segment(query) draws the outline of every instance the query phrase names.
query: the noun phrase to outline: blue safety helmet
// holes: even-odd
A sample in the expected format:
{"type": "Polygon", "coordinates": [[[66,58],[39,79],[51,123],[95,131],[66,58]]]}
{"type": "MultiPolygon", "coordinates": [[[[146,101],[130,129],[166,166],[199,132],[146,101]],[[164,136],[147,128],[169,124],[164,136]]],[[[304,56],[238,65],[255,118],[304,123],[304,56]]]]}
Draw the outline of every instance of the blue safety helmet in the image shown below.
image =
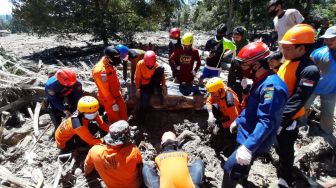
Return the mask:
{"type": "Polygon", "coordinates": [[[127,46],[120,44],[119,43],[116,47],[116,48],[119,52],[120,54],[120,58],[123,59],[126,57],[129,51],[129,48],[127,46]]]}

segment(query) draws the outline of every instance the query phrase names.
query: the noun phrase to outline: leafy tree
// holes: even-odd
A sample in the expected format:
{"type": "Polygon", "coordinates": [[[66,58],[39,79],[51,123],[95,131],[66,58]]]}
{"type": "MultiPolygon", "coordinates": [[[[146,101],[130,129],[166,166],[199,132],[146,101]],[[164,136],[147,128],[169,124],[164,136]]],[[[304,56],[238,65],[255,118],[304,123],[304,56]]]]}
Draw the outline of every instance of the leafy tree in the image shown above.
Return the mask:
{"type": "Polygon", "coordinates": [[[98,40],[102,40],[106,46],[109,38],[130,40],[135,31],[139,31],[155,29],[162,27],[162,20],[167,17],[171,16],[174,9],[174,1],[162,0],[56,0],[12,0],[14,7],[13,13],[18,19],[22,21],[30,27],[31,31],[40,35],[77,33],[82,34],[91,33],[98,40]]]}

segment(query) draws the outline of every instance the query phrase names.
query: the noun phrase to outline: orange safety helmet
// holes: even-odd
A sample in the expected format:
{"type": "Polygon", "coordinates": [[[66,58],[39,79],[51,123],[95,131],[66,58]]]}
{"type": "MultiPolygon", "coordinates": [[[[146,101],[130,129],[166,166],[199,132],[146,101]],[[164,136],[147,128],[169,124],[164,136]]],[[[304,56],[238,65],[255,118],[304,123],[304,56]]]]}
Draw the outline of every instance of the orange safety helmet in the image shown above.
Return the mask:
{"type": "Polygon", "coordinates": [[[315,43],[315,32],[312,26],[311,26],[307,24],[299,24],[294,26],[286,32],[281,41],[278,42],[281,44],[310,44],[315,43]]]}
{"type": "Polygon", "coordinates": [[[67,68],[63,68],[58,70],[55,75],[58,82],[62,85],[68,87],[72,86],[77,82],[76,73],[73,69],[67,68]]]}
{"type": "Polygon", "coordinates": [[[175,39],[181,38],[180,37],[180,33],[181,35],[180,30],[180,29],[176,27],[171,29],[170,30],[170,38],[175,39]]]}
{"type": "Polygon", "coordinates": [[[154,51],[146,51],[144,55],[144,62],[146,66],[151,67],[155,65],[156,61],[156,55],[154,51]]]}
{"type": "Polygon", "coordinates": [[[260,60],[262,60],[269,56],[271,52],[266,44],[260,41],[256,41],[258,42],[253,42],[248,44],[241,49],[238,54],[236,58],[236,60],[242,63],[246,63],[251,64],[260,60]]]}

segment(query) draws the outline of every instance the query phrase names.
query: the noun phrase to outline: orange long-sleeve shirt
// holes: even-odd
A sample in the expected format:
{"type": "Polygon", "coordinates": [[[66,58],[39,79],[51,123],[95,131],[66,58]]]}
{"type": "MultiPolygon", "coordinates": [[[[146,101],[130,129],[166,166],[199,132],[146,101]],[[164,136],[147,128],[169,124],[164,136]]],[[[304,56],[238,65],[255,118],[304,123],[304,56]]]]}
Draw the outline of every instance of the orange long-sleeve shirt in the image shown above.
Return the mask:
{"type": "Polygon", "coordinates": [[[192,179],[189,173],[188,164],[188,154],[185,152],[175,151],[173,152],[168,152],[159,154],[155,159],[155,161],[160,171],[160,188],[194,188],[195,186],[192,181],[192,179]]]}
{"type": "Polygon", "coordinates": [[[141,179],[138,167],[142,162],[142,158],[139,149],[133,144],[129,144],[118,147],[100,144],[101,145],[96,145],[90,149],[84,163],[86,165],[84,166],[85,176],[91,173],[93,169],[97,169],[96,170],[108,188],[136,188],[140,187],[140,179],[141,179]]]}
{"type": "MultiPolygon", "coordinates": [[[[151,69],[150,69],[145,65],[144,60],[140,60],[137,64],[136,70],[135,73],[135,80],[136,88],[139,89],[140,89],[141,85],[145,85],[149,84],[150,81],[155,71],[155,69],[160,65],[157,63],[155,63],[154,67],[151,69]]],[[[163,73],[162,78],[162,85],[165,86],[166,86],[166,83],[165,76],[163,73]]]]}
{"type": "MultiPolygon", "coordinates": [[[[75,115],[63,121],[57,129],[55,133],[55,140],[58,148],[63,149],[65,148],[67,141],[68,141],[75,135],[77,135],[83,140],[91,146],[102,143],[101,139],[99,139],[95,138],[90,132],[89,133],[88,126],[91,120],[88,120],[83,117],[79,117],[75,115]]],[[[95,119],[91,121],[96,121],[101,129],[107,132],[109,131],[109,127],[106,123],[102,121],[101,117],[98,114],[95,119]]]]}
{"type": "Polygon", "coordinates": [[[110,106],[116,102],[113,99],[117,97],[121,97],[120,84],[116,71],[116,70],[113,66],[109,64],[109,59],[104,56],[95,66],[92,73],[93,75],[94,80],[98,88],[98,100],[110,103],[112,104],[110,106]]]}
{"type": "Polygon", "coordinates": [[[222,113],[224,117],[225,116],[229,117],[229,120],[224,122],[223,123],[223,127],[226,128],[230,127],[231,123],[236,119],[240,112],[240,107],[239,100],[235,92],[230,89],[231,88],[226,88],[226,93],[224,96],[217,100],[214,100],[210,95],[207,99],[207,102],[211,104],[217,104],[219,108],[219,109],[222,113]],[[226,98],[226,96],[227,92],[228,92],[232,93],[234,102],[234,104],[228,105],[226,98]]]}

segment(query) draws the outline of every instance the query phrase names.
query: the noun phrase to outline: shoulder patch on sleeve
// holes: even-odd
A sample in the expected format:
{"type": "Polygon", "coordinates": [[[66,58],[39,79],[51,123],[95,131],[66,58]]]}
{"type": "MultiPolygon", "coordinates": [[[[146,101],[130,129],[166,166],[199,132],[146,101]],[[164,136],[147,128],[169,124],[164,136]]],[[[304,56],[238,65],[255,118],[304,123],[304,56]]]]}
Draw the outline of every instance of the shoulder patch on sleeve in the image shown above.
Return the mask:
{"type": "Polygon", "coordinates": [[[50,89],[47,89],[47,93],[52,96],[54,96],[56,94],[54,90],[50,89]]]}
{"type": "Polygon", "coordinates": [[[72,127],[75,129],[80,127],[81,126],[81,122],[80,122],[79,118],[75,117],[76,118],[71,118],[72,123],[72,127]]]}
{"type": "Polygon", "coordinates": [[[265,101],[272,100],[273,99],[274,91],[274,87],[267,87],[263,90],[265,91],[263,96],[265,101]]]}

